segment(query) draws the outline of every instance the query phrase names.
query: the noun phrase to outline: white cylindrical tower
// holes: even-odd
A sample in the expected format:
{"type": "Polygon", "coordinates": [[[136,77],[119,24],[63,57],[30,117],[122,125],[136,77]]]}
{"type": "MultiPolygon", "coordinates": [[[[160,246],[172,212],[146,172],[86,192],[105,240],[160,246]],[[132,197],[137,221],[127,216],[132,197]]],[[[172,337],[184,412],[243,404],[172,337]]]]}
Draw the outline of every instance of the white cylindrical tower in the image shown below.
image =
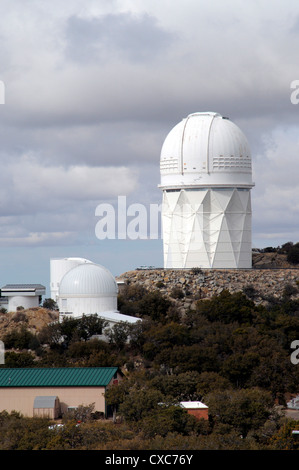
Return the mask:
{"type": "Polygon", "coordinates": [[[84,258],[76,257],[69,257],[67,258],[54,258],[50,260],[50,286],[51,298],[56,302],[58,298],[59,292],[59,288],[60,282],[63,276],[71,269],[81,264],[90,263],[92,262],[84,258]]]}
{"type": "Polygon", "coordinates": [[[164,259],[164,268],[252,268],[251,228],[251,199],[250,190],[254,185],[252,181],[251,154],[247,139],[239,128],[227,118],[212,112],[197,112],[189,115],[174,127],[167,136],[162,147],[160,160],[161,188],[163,192],[162,213],[162,224],[164,259]]]}

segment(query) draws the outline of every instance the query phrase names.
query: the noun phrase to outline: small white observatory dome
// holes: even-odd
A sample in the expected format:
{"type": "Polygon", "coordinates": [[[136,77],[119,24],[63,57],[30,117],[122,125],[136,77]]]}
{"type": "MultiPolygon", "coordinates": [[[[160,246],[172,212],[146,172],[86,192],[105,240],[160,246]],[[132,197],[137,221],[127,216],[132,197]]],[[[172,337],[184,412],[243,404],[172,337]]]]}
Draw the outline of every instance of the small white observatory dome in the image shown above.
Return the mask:
{"type": "Polygon", "coordinates": [[[106,268],[100,265],[92,263],[85,263],[77,266],[71,269],[62,277],[59,288],[58,305],[60,313],[71,315],[78,317],[84,315],[113,311],[117,311],[117,301],[118,287],[114,277],[106,268]]]}
{"type": "Polygon", "coordinates": [[[252,187],[251,153],[248,142],[244,134],[233,122],[217,113],[211,112],[197,112],[189,115],[174,127],[167,136],[162,146],[160,159],[161,189],[176,187],[224,186],[252,187]]]}
{"type": "Polygon", "coordinates": [[[85,264],[81,264],[73,268],[64,275],[60,283],[60,287],[59,291],[60,295],[94,295],[96,296],[117,295],[118,289],[115,279],[111,273],[104,267],[100,265],[91,263],[87,263],[85,264]]]}

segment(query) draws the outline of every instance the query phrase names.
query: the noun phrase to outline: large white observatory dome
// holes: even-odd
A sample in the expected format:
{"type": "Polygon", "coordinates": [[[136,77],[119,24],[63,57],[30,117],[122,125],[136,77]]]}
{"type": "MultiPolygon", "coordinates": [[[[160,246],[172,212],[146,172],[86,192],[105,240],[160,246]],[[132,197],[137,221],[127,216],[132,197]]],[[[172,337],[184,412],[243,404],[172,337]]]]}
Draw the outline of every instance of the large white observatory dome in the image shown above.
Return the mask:
{"type": "Polygon", "coordinates": [[[247,139],[241,130],[227,118],[212,112],[198,112],[189,115],[174,127],[166,137],[161,150],[160,161],[160,187],[163,192],[162,215],[162,223],[164,262],[164,268],[191,268],[195,267],[220,269],[225,268],[250,268],[252,260],[251,247],[251,200],[250,191],[253,186],[252,179],[251,154],[247,139]]]}
{"type": "Polygon", "coordinates": [[[211,112],[198,112],[189,115],[174,127],[167,136],[162,147],[160,159],[161,188],[207,186],[224,186],[252,187],[251,154],[247,139],[243,133],[233,122],[217,113],[211,112]]]}

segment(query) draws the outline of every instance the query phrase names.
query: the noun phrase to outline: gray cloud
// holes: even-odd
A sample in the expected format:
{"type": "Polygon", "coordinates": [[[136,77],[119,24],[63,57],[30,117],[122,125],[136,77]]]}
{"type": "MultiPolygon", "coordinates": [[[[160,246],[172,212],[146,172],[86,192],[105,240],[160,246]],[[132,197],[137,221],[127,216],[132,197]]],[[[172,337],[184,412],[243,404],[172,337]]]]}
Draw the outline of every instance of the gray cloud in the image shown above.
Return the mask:
{"type": "Polygon", "coordinates": [[[290,102],[290,81],[299,79],[296,43],[298,34],[299,5],[293,0],[287,3],[278,0],[269,5],[264,2],[245,4],[239,0],[200,2],[196,0],[165,2],[122,0],[105,2],[76,0],[66,0],[62,9],[59,0],[27,2],[17,0],[11,4],[0,4],[1,43],[0,48],[0,78],[6,84],[6,104],[0,107],[0,164],[0,246],[52,247],[83,246],[93,243],[108,260],[110,253],[115,263],[136,258],[136,264],[145,264],[150,248],[143,249],[133,244],[126,245],[127,252],[116,257],[113,245],[97,244],[94,234],[96,204],[106,201],[116,204],[117,195],[127,194],[131,202],[159,202],[159,157],[164,138],[174,125],[187,115],[196,111],[215,111],[231,118],[247,135],[252,150],[255,186],[252,192],[253,200],[254,244],[263,246],[271,241],[277,245],[298,237],[298,147],[299,107],[290,102]],[[145,259],[139,260],[140,252],[145,259]]]}
{"type": "Polygon", "coordinates": [[[127,12],[125,13],[108,14],[95,18],[81,18],[76,15],[71,16],[67,21],[66,34],[66,55],[73,60],[84,64],[96,61],[103,62],[109,62],[114,59],[121,60],[129,60],[135,62],[146,62],[162,57],[175,39],[175,35],[165,30],[158,25],[156,18],[147,14],[143,14],[139,16],[127,12]]]}

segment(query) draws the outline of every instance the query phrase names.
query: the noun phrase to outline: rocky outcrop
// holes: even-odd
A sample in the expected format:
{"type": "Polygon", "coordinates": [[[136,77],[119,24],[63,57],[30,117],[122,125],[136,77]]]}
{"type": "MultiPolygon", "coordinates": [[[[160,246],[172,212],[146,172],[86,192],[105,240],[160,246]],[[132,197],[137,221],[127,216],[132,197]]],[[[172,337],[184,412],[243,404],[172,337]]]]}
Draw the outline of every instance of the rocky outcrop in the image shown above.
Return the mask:
{"type": "Polygon", "coordinates": [[[260,269],[292,269],[297,267],[287,261],[287,254],[282,254],[274,252],[265,253],[258,251],[252,253],[252,260],[253,268],[260,269]]]}
{"type": "Polygon", "coordinates": [[[210,298],[214,295],[220,294],[225,288],[232,293],[241,291],[245,293],[257,303],[267,302],[268,298],[280,299],[286,293],[294,298],[299,298],[299,269],[293,268],[291,269],[251,269],[245,270],[235,269],[218,270],[196,269],[190,270],[158,269],[148,270],[144,269],[127,272],[118,277],[118,280],[122,280],[125,284],[130,283],[137,283],[149,290],[159,289],[162,293],[179,301],[187,307],[197,300],[210,298]]]}
{"type": "Polygon", "coordinates": [[[0,313],[0,339],[6,334],[23,326],[33,334],[40,332],[42,328],[50,323],[54,322],[58,320],[58,312],[36,307],[31,309],[21,310],[16,312],[0,313]]]}

